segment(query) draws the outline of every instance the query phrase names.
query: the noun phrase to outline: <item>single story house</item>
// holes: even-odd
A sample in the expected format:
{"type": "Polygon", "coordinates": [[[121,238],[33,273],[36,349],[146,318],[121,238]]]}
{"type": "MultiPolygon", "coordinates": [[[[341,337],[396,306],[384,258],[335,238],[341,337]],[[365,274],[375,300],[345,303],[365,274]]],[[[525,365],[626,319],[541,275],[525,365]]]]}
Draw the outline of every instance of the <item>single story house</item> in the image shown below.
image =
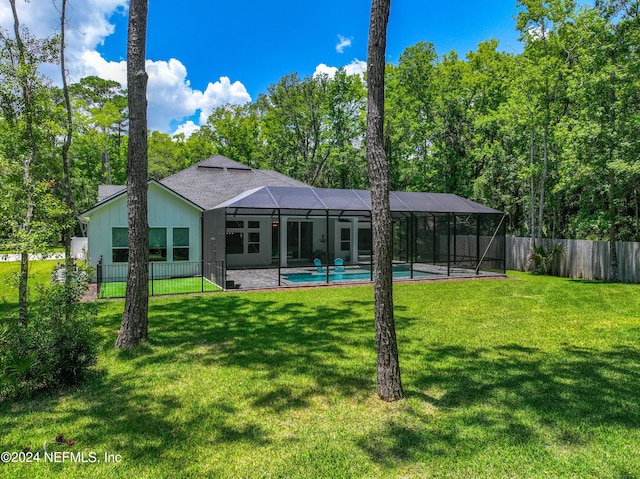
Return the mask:
{"type": "MultiPolygon", "coordinates": [[[[250,168],[219,154],[159,181],[150,180],[148,184],[148,208],[150,260],[168,276],[202,274],[223,286],[226,270],[270,268],[276,269],[318,265],[331,265],[337,260],[347,265],[370,264],[372,251],[370,191],[315,188],[274,171],[250,168]]],[[[409,264],[428,263],[504,272],[504,215],[500,212],[452,194],[391,192],[390,197],[394,228],[394,260],[409,264]]],[[[106,185],[100,187],[97,204],[80,216],[87,225],[88,239],[88,260],[91,265],[122,266],[120,277],[125,277],[128,251],[126,190],[124,186],[106,185]]]]}

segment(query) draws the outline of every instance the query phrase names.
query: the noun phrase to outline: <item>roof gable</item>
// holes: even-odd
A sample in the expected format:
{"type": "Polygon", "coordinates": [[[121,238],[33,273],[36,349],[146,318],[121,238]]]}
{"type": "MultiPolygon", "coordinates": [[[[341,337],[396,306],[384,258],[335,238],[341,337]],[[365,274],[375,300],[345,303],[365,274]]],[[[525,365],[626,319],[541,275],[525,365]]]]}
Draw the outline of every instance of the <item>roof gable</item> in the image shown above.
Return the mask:
{"type": "MultiPolygon", "coordinates": [[[[108,186],[113,187],[114,193],[104,198],[91,208],[78,215],[82,218],[89,217],[98,210],[110,204],[117,199],[125,195],[126,195],[126,186],[110,185],[100,185],[103,186],[108,186]]],[[[147,187],[154,185],[169,193],[169,194],[199,211],[203,211],[201,207],[178,193],[167,186],[155,180],[152,179],[147,181],[147,187]]],[[[102,189],[103,193],[109,192],[111,189],[102,189]]],[[[99,186],[99,196],[101,190],[99,186]]]]}

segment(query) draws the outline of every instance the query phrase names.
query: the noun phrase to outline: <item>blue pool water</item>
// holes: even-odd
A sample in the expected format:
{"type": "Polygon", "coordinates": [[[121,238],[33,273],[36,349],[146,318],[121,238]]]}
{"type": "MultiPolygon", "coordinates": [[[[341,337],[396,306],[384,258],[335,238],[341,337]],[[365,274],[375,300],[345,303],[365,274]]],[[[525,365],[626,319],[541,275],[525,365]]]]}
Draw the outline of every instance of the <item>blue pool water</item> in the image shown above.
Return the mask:
{"type": "MultiPolygon", "coordinates": [[[[314,282],[321,282],[327,280],[327,273],[312,272],[304,273],[293,273],[285,274],[284,277],[288,280],[295,283],[314,282]]],[[[334,272],[329,273],[329,281],[354,280],[371,280],[371,273],[368,271],[357,270],[353,271],[346,270],[348,271],[338,273],[334,272]]],[[[393,276],[395,278],[411,278],[411,271],[402,270],[400,271],[394,271],[393,276]]],[[[430,276],[430,273],[414,271],[413,278],[430,276]]]]}

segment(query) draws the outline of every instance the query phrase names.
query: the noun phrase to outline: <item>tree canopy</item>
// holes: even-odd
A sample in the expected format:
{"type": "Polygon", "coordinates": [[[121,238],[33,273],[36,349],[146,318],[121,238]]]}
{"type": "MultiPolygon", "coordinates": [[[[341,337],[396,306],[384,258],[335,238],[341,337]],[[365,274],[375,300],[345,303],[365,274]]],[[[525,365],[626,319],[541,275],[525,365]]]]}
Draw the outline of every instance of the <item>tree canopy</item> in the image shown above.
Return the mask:
{"type": "MultiPolygon", "coordinates": [[[[520,33],[522,52],[501,52],[498,39],[486,39],[474,51],[437,54],[437,45],[424,41],[407,47],[396,63],[386,65],[385,146],[390,163],[390,189],[455,193],[509,213],[509,233],[521,236],[640,241],[640,83],[640,22],[637,0],[599,0],[591,7],[567,0],[521,0],[514,26],[520,33]]],[[[272,169],[318,187],[369,188],[365,155],[366,77],[339,70],[334,76],[314,75],[305,77],[293,72],[272,85],[252,103],[222,106],[214,110],[203,126],[189,137],[149,131],[149,176],[159,180],[218,152],[253,167],[272,169]]],[[[69,151],[75,207],[80,211],[95,202],[98,184],[125,184],[127,176],[125,167],[129,136],[127,94],[118,83],[90,76],[69,86],[73,108],[74,139],[69,151]]],[[[59,90],[37,74],[33,66],[55,57],[56,39],[42,39],[30,49],[31,72],[14,70],[16,43],[9,34],[2,37],[2,85],[0,132],[3,172],[16,180],[2,182],[4,196],[13,195],[8,188],[21,188],[21,173],[28,150],[26,110],[20,106],[19,74],[34,76],[33,137],[38,154],[29,171],[32,184],[60,184],[63,169],[45,159],[62,136],[65,116],[50,105],[62,104],[59,90]]],[[[3,211],[3,219],[17,212],[3,211]]],[[[25,36],[25,45],[37,41],[25,36]]],[[[53,187],[50,194],[61,196],[53,187]]]]}

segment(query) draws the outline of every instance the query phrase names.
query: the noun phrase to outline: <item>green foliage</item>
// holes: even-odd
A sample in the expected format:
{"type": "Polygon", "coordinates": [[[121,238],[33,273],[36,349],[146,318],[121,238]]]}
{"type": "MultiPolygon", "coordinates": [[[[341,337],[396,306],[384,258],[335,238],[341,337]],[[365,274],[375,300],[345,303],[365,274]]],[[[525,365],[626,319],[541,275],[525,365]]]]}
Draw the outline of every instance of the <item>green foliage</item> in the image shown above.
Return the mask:
{"type": "Polygon", "coordinates": [[[565,246],[561,243],[557,243],[550,248],[545,248],[545,246],[541,244],[537,245],[533,244],[532,251],[529,256],[529,267],[533,268],[533,272],[540,274],[554,274],[554,265],[560,257],[564,257],[565,253],[565,246]]]}
{"type": "Polygon", "coordinates": [[[35,392],[78,384],[84,380],[90,367],[95,364],[97,351],[93,327],[96,311],[95,304],[81,303],[80,299],[87,287],[78,275],[69,284],[38,285],[36,296],[27,325],[21,325],[13,315],[9,314],[0,326],[0,400],[23,396],[29,396],[35,392]]]}
{"type": "MultiPolygon", "coordinates": [[[[474,51],[437,53],[436,45],[423,41],[406,48],[397,63],[386,65],[385,137],[392,189],[456,193],[508,213],[510,235],[640,241],[640,83],[640,27],[636,1],[600,0],[591,6],[568,0],[521,0],[514,25],[521,35],[522,52],[512,53],[495,38],[480,43],[474,51]]],[[[281,78],[251,104],[222,106],[214,110],[204,125],[190,136],[149,132],[149,176],[159,180],[218,152],[255,168],[273,169],[318,187],[368,188],[365,146],[366,85],[363,78],[340,69],[336,74],[302,77],[294,72],[281,78]]],[[[59,197],[60,167],[48,159],[56,157],[60,134],[60,93],[38,74],[38,64],[57,58],[56,38],[38,39],[28,36],[29,63],[20,69],[15,67],[15,42],[2,36],[0,75],[0,191],[17,201],[0,206],[3,229],[15,229],[32,193],[54,208],[41,186],[49,183],[51,195],[59,197]],[[26,188],[21,184],[27,146],[25,106],[21,97],[20,79],[28,78],[33,90],[32,118],[38,152],[31,166],[33,181],[26,188]]],[[[128,112],[126,94],[119,83],[89,76],[70,86],[74,107],[75,139],[71,147],[72,185],[78,210],[94,205],[99,183],[125,184],[128,112]]],[[[55,225],[59,216],[39,215],[45,224],[55,225]]]]}

